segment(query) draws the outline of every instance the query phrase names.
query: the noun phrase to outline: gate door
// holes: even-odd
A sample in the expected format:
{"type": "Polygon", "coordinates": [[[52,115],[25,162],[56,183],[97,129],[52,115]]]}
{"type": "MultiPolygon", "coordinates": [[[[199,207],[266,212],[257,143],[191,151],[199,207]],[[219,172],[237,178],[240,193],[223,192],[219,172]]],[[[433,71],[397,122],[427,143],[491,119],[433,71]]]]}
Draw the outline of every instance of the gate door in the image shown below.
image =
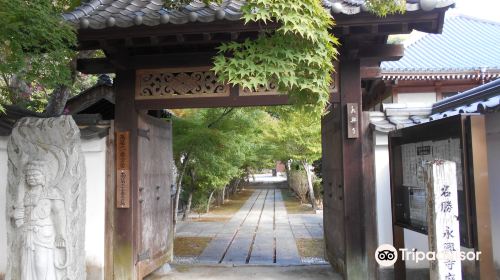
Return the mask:
{"type": "Polygon", "coordinates": [[[344,194],[343,185],[342,154],[342,137],[341,114],[340,105],[337,103],[332,103],[333,108],[328,114],[323,117],[322,122],[322,170],[324,189],[324,213],[323,218],[325,234],[324,234],[328,259],[335,270],[343,274],[345,273],[345,240],[344,215],[345,215],[343,198],[344,194]]]}
{"type": "Polygon", "coordinates": [[[171,189],[173,181],[172,130],[171,122],[151,117],[140,113],[138,124],[138,190],[139,208],[137,228],[137,267],[140,280],[141,279],[172,259],[173,241],[173,231],[171,189]]]}

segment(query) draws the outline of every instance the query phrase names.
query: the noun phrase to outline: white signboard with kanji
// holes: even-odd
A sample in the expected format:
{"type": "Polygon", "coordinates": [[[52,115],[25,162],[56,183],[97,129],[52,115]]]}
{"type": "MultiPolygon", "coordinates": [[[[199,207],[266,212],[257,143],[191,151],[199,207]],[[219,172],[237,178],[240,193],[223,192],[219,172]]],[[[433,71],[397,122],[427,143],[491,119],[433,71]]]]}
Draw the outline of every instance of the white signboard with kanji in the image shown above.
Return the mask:
{"type": "Polygon", "coordinates": [[[430,262],[430,279],[435,280],[461,280],[460,243],[458,211],[456,162],[441,160],[435,160],[425,163],[425,175],[427,183],[428,203],[427,219],[428,223],[429,247],[430,251],[435,253],[436,259],[430,262]]]}

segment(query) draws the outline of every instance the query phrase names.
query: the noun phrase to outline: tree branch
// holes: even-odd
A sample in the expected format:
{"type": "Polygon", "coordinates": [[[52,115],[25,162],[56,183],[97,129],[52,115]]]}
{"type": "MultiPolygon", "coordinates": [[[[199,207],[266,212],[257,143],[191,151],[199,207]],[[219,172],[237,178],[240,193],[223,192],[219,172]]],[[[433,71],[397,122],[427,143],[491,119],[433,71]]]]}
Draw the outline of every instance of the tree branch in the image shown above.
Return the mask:
{"type": "Polygon", "coordinates": [[[232,108],[225,108],[223,113],[215,120],[209,124],[208,125],[207,127],[210,128],[218,122],[222,120],[222,119],[233,111],[234,107],[230,107],[232,108]]]}
{"type": "Polygon", "coordinates": [[[43,113],[48,117],[54,117],[59,116],[63,114],[65,109],[66,103],[69,98],[71,94],[71,89],[69,85],[73,85],[75,83],[77,75],[77,68],[76,70],[77,63],[77,59],[82,58],[87,58],[91,56],[95,51],[81,51],[73,58],[69,64],[71,75],[71,79],[70,83],[63,85],[59,85],[53,90],[51,94],[47,105],[43,113]]]}

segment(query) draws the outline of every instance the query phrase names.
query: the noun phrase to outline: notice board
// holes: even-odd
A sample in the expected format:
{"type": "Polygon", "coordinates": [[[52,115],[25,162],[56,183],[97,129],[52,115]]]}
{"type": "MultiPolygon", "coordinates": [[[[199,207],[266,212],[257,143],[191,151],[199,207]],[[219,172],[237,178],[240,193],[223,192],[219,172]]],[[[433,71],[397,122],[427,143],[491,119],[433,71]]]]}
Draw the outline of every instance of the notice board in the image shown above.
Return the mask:
{"type": "Polygon", "coordinates": [[[427,196],[423,162],[438,159],[446,160],[455,162],[457,167],[456,171],[458,192],[460,232],[461,246],[473,248],[473,238],[474,226],[471,219],[474,208],[472,195],[474,191],[473,179],[471,181],[471,169],[469,155],[472,148],[470,144],[471,118],[480,116],[458,115],[394,131],[389,134],[390,164],[392,204],[393,223],[398,226],[427,235],[427,196]]]}

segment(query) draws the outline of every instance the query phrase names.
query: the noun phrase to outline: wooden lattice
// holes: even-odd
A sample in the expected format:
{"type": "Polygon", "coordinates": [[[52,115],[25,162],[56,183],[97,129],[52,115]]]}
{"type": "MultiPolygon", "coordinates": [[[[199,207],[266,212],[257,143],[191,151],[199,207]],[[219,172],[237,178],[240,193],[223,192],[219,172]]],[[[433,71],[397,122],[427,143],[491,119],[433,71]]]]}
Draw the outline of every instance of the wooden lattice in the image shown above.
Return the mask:
{"type": "Polygon", "coordinates": [[[240,95],[244,96],[245,95],[275,95],[279,94],[277,90],[277,85],[272,82],[266,85],[259,85],[259,87],[254,90],[251,90],[247,88],[240,88],[240,95]]]}
{"type": "Polygon", "coordinates": [[[136,84],[136,99],[142,99],[171,98],[204,97],[219,96],[229,96],[229,86],[218,82],[216,74],[206,68],[179,69],[174,69],[138,70],[136,75],[137,79],[136,84]]]}

